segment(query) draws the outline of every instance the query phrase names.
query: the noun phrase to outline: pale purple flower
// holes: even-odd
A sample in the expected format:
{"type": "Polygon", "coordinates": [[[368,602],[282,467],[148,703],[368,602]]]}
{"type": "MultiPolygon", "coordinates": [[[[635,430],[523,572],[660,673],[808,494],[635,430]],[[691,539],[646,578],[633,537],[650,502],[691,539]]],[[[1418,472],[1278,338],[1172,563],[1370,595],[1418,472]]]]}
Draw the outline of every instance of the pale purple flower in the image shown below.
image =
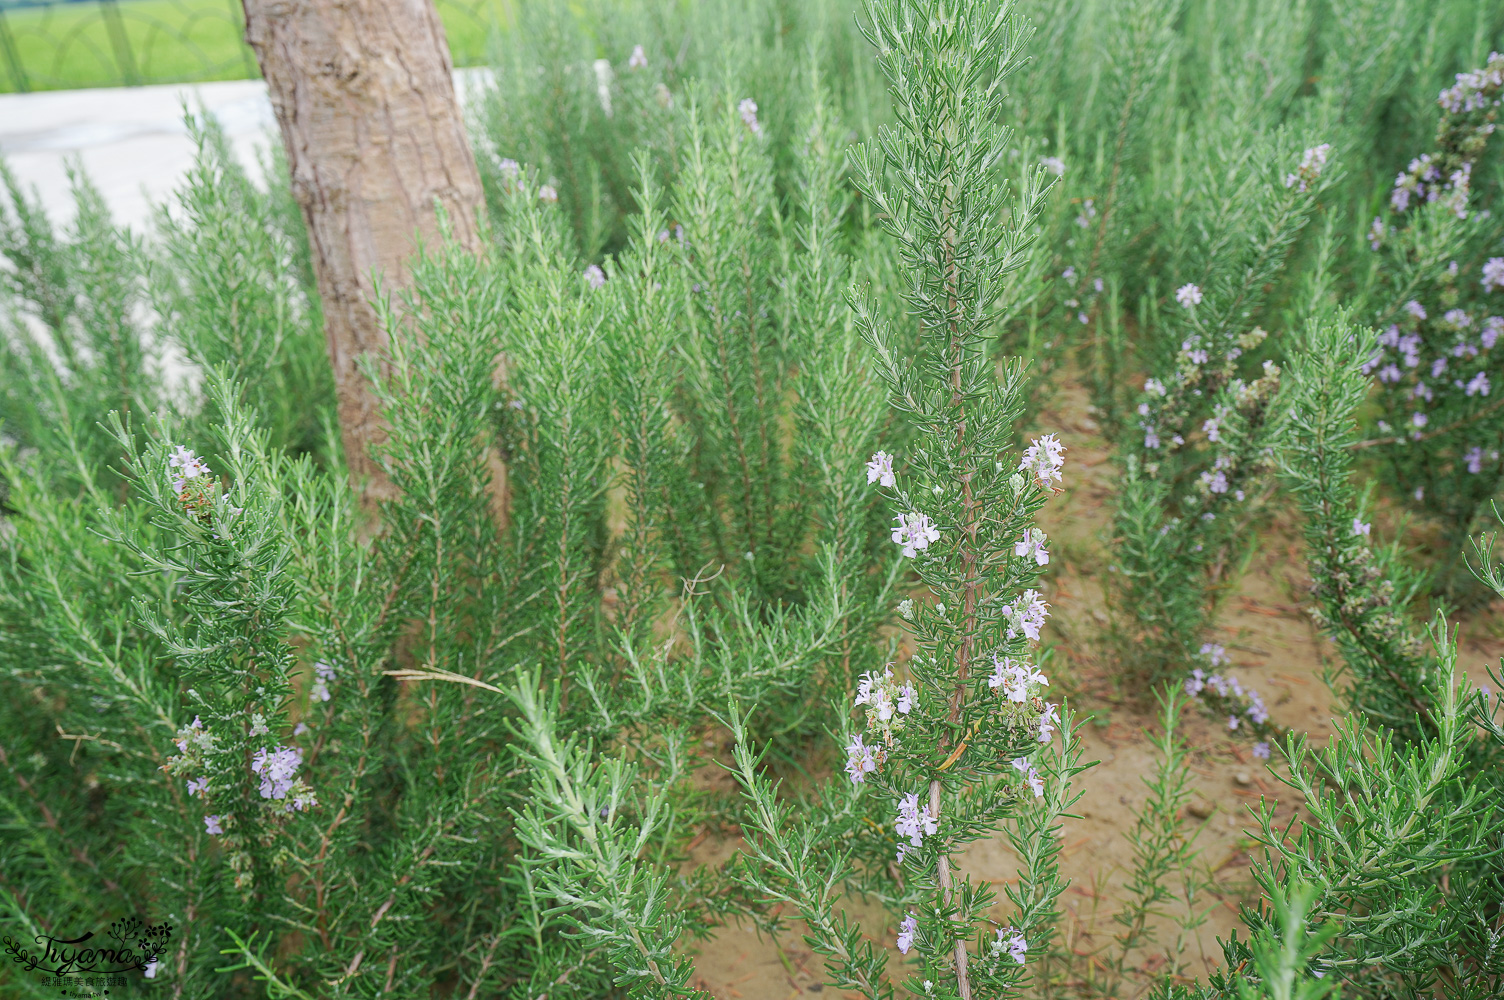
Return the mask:
{"type": "Polygon", "coordinates": [[[1008,634],[1010,638],[1020,629],[1031,640],[1038,641],[1043,624],[1048,614],[1048,604],[1041,599],[1037,591],[1031,589],[1024,592],[1016,605],[1012,603],[1003,606],[1001,610],[1004,616],[1010,619],[1008,634]]]}
{"type": "Polygon", "coordinates": [[[1228,718],[1228,727],[1230,731],[1239,728],[1240,720],[1236,715],[1230,715],[1228,718]]]}
{"type": "Polygon", "coordinates": [[[1065,165],[1062,159],[1058,157],[1048,156],[1042,156],[1039,161],[1040,165],[1056,176],[1062,176],[1065,170],[1065,165]]]}
{"type": "Polygon", "coordinates": [[[1057,706],[1053,703],[1046,702],[1039,720],[1039,728],[1038,742],[1043,743],[1050,742],[1054,729],[1060,720],[1057,711],[1057,706]]]}
{"type": "Polygon", "coordinates": [[[1000,657],[993,653],[994,670],[988,681],[989,687],[995,690],[1002,687],[1004,696],[1010,701],[1019,704],[1025,703],[1028,698],[1028,688],[1031,683],[1049,687],[1049,682],[1045,675],[1032,665],[1014,660],[1010,657],[1000,657]]]}
{"type": "Polygon", "coordinates": [[[872,459],[866,464],[868,484],[879,482],[882,487],[889,488],[893,487],[896,483],[892,465],[894,457],[883,451],[879,451],[873,455],[872,459]]]}
{"type": "Polygon", "coordinates": [[[222,816],[216,815],[204,816],[204,820],[206,827],[206,833],[210,835],[222,835],[224,832],[221,825],[222,816]]]}
{"type": "Polygon", "coordinates": [[[1504,288],[1504,257],[1490,258],[1482,267],[1482,284],[1485,292],[1491,292],[1498,289],[1504,288]]]}
{"type": "Polygon", "coordinates": [[[551,185],[545,184],[540,187],[538,193],[538,198],[546,203],[556,203],[558,200],[558,191],[551,185]]]}
{"type": "Polygon", "coordinates": [[[1422,412],[1417,412],[1412,415],[1411,423],[1417,428],[1425,427],[1428,422],[1428,415],[1422,412]]]}
{"type": "Polygon", "coordinates": [[[896,944],[901,954],[907,954],[913,945],[914,938],[917,932],[917,919],[911,911],[900,923],[896,944]]]}
{"type": "Polygon", "coordinates": [[[1427,313],[1424,307],[1416,300],[1411,300],[1406,302],[1404,307],[1407,312],[1416,319],[1423,320],[1427,318],[1427,313]]]}
{"type": "Polygon", "coordinates": [[[1322,144],[1305,150],[1298,171],[1285,176],[1284,183],[1287,188],[1298,185],[1298,191],[1305,194],[1308,190],[1308,184],[1319,177],[1327,161],[1331,148],[1329,143],[1322,144]]]}
{"type": "Polygon", "coordinates": [[[895,704],[898,714],[908,715],[917,701],[917,692],[911,683],[906,683],[899,688],[895,704]]]}
{"type": "Polygon", "coordinates": [[[1167,396],[1167,391],[1163,383],[1159,379],[1149,378],[1144,382],[1144,392],[1162,397],[1167,396]]]}
{"type": "Polygon", "coordinates": [[[643,45],[639,44],[634,46],[627,63],[629,69],[634,70],[646,68],[648,64],[643,45]]]}
{"type": "Polygon", "coordinates": [[[1391,363],[1380,370],[1378,376],[1381,382],[1396,382],[1401,381],[1403,374],[1396,364],[1391,363]]]}
{"type": "Polygon", "coordinates": [[[1208,642],[1203,644],[1200,648],[1200,655],[1206,657],[1212,666],[1224,666],[1231,662],[1225,648],[1220,644],[1208,642]]]}
{"type": "Polygon", "coordinates": [[[1465,391],[1467,396],[1480,395],[1487,396],[1492,388],[1485,372],[1479,371],[1475,375],[1468,383],[1465,391]]]}
{"type": "Polygon", "coordinates": [[[844,768],[854,784],[864,782],[865,774],[873,772],[877,769],[877,748],[865,745],[860,734],[853,736],[846,748],[848,758],[844,768]]]}
{"type": "Polygon", "coordinates": [[[1064,462],[1063,454],[1065,449],[1054,434],[1046,434],[1033,440],[1022,456],[1018,467],[1019,471],[1028,471],[1033,475],[1041,487],[1049,486],[1051,481],[1062,481],[1061,469],[1064,462]]]}
{"type": "Polygon", "coordinates": [[[743,122],[754,135],[761,135],[762,129],[757,117],[758,106],[752,98],[745,98],[738,104],[738,112],[743,122]]]}
{"type": "Polygon", "coordinates": [[[300,721],[293,729],[293,735],[298,736],[310,731],[310,727],[305,723],[300,721]]]}
{"type": "Polygon", "coordinates": [[[1251,751],[1252,755],[1257,759],[1266,760],[1270,758],[1271,754],[1271,748],[1269,743],[1265,741],[1260,741],[1254,745],[1251,751]]]}
{"type": "Polygon", "coordinates": [[[930,813],[927,806],[920,807],[917,793],[909,793],[900,802],[895,826],[898,836],[909,838],[909,843],[914,847],[920,847],[924,836],[936,834],[938,829],[937,820],[930,813]]]}
{"type": "Polygon", "coordinates": [[[1482,447],[1474,446],[1466,452],[1464,456],[1468,469],[1471,474],[1477,474],[1481,472],[1483,457],[1482,447]]]}
{"type": "Polygon", "coordinates": [[[1370,536],[1371,524],[1362,522],[1360,519],[1355,517],[1352,523],[1352,531],[1355,536],[1370,536]]]}
{"type": "Polygon", "coordinates": [[[1025,776],[1025,781],[1033,792],[1036,798],[1042,797],[1044,789],[1043,780],[1035,768],[1024,758],[1020,757],[1013,760],[1011,766],[1025,776]]]}
{"type": "Polygon", "coordinates": [[[1187,355],[1192,364],[1199,365],[1204,365],[1208,363],[1209,359],[1209,352],[1204,349],[1198,348],[1190,351],[1187,355]]]}
{"type": "Polygon", "coordinates": [[[891,677],[891,671],[887,671],[885,678],[879,678],[872,672],[864,673],[859,680],[858,691],[854,701],[855,706],[870,705],[877,722],[885,722],[892,718],[896,707],[894,701],[888,691],[888,685],[883,682],[887,677],[891,677]]]}
{"type": "Polygon", "coordinates": [[[169,468],[177,470],[176,474],[169,473],[174,493],[181,493],[190,479],[208,475],[210,470],[204,462],[191,451],[182,446],[176,446],[168,459],[169,468]]]}
{"type": "Polygon", "coordinates": [[[202,796],[207,790],[209,783],[207,777],[202,778],[186,780],[187,790],[190,795],[197,795],[202,796]]]}
{"type": "Polygon", "coordinates": [[[606,282],[606,276],[603,270],[597,264],[592,264],[585,270],[584,275],[589,285],[592,289],[600,289],[606,282]]]}
{"type": "Polygon", "coordinates": [[[1457,329],[1465,329],[1471,326],[1472,322],[1472,317],[1464,310],[1457,307],[1446,312],[1443,316],[1443,321],[1457,329]]]}
{"type": "Polygon", "coordinates": [[[1015,544],[1015,555],[1019,557],[1033,558],[1040,567],[1049,563],[1049,554],[1045,548],[1047,537],[1045,533],[1034,528],[1026,528],[1020,541],[1015,544]]]}
{"type": "Polygon", "coordinates": [[[1447,359],[1443,357],[1434,360],[1431,367],[1431,378],[1438,378],[1447,369],[1447,359]]]}
{"type": "Polygon", "coordinates": [[[1029,945],[1024,935],[1011,927],[997,929],[997,940],[994,945],[994,952],[999,953],[1006,950],[1011,958],[1019,965],[1025,964],[1029,945]]]}
{"type": "Polygon", "coordinates": [[[263,746],[253,757],[251,768],[253,772],[261,775],[260,793],[263,798],[284,799],[294,780],[294,776],[301,763],[302,751],[296,748],[278,747],[270,752],[263,746]]]}
{"type": "Polygon", "coordinates": [[[1383,239],[1385,235],[1385,228],[1380,217],[1375,216],[1368,235],[1371,250],[1375,251],[1379,250],[1383,239]]]}
{"type": "Polygon", "coordinates": [[[1194,697],[1200,693],[1206,686],[1206,676],[1203,670],[1199,668],[1194,668],[1184,683],[1184,687],[1187,694],[1194,697]]]}
{"type": "Polygon", "coordinates": [[[914,558],[918,552],[927,549],[930,543],[939,539],[940,535],[939,531],[927,515],[915,512],[905,515],[896,515],[895,520],[899,523],[892,529],[891,541],[902,546],[902,553],[905,557],[914,558]]]}
{"type": "Polygon", "coordinates": [[[1145,432],[1144,447],[1149,450],[1154,450],[1159,448],[1161,443],[1156,431],[1153,427],[1148,427],[1145,432]]]}
{"type": "Polygon", "coordinates": [[[1183,307],[1188,309],[1200,303],[1203,297],[1201,289],[1193,283],[1188,283],[1177,289],[1175,295],[1177,302],[1183,307]]]}
{"type": "Polygon", "coordinates": [[[142,975],[146,978],[154,978],[160,963],[158,958],[154,957],[145,964],[142,975]]]}
{"type": "Polygon", "coordinates": [[[1492,316],[1486,319],[1483,324],[1483,330],[1480,336],[1481,345],[1485,349],[1491,349],[1497,341],[1501,333],[1504,333],[1504,317],[1492,316]]]}

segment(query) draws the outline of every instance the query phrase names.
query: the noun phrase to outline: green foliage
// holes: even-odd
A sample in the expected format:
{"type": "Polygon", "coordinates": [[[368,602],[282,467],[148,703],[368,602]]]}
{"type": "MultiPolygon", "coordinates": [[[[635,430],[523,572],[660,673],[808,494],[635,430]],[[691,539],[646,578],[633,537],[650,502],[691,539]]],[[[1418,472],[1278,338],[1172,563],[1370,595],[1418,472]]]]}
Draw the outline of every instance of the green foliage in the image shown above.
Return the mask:
{"type": "MultiPolygon", "coordinates": [[[[1501,980],[1500,699],[1459,682],[1451,626],[1420,627],[1426,570],[1371,534],[1384,494],[1442,491],[1459,540],[1491,488],[1459,471],[1455,443],[1386,443],[1365,431],[1397,402],[1375,387],[1378,322],[1424,292],[1435,351],[1447,308],[1467,308],[1479,336],[1498,210],[1485,109],[1438,115],[1431,94],[1486,58],[1504,12],[1460,1],[1111,2],[869,0],[858,19],[837,3],[526,3],[498,42],[496,88],[472,110],[491,216],[478,255],[442,239],[413,256],[408,285],[380,293],[389,356],[366,368],[391,433],[375,454],[398,490],[366,540],[339,447],[309,247],[279,159],[263,190],[234,161],[212,119],[187,116],[199,160],[146,235],[118,228],[85,177],[74,176],[76,214],[59,228],[8,175],[0,228],[0,922],[12,938],[76,934],[134,916],[173,924],[150,988],[200,998],[695,996],[695,947],[732,918],[820,953],[827,985],[871,998],[1150,995],[1168,998],[1497,997],[1501,980]],[[1184,820],[1192,762],[1179,717],[1221,652],[1205,633],[1281,497],[1300,515],[1319,623],[1337,653],[1329,680],[1347,713],[1326,747],[1284,731],[1273,772],[1291,791],[1256,812],[1260,846],[1242,923],[1203,982],[1187,972],[1207,878],[1184,820]],[[1104,573],[1124,689],[1162,698],[1146,801],[1130,828],[1126,901],[1088,979],[1060,928],[1062,827],[1082,795],[1079,714],[1054,703],[1041,568],[1058,559],[1034,519],[1071,475],[1041,407],[1058,388],[1084,383],[1115,452],[1110,553],[1104,573]],[[1427,145],[1473,167],[1464,220],[1446,205],[1409,206],[1373,252],[1365,236],[1405,151],[1427,145]],[[992,840],[1018,858],[1016,879],[977,879],[966,850],[992,840]],[[713,863],[695,848],[702,836],[740,834],[740,849],[713,863]],[[1149,950],[1166,954],[1157,974],[1133,967],[1149,950]],[[886,914],[858,920],[856,898],[886,914]]],[[[1272,731],[1239,690],[1202,700],[1272,731]]],[[[4,995],[56,995],[7,962],[4,995]]],[[[1474,571],[1504,594],[1490,541],[1477,541],[1474,571]]],[[[1491,403],[1463,391],[1461,416],[1486,424],[1491,403]]]]}

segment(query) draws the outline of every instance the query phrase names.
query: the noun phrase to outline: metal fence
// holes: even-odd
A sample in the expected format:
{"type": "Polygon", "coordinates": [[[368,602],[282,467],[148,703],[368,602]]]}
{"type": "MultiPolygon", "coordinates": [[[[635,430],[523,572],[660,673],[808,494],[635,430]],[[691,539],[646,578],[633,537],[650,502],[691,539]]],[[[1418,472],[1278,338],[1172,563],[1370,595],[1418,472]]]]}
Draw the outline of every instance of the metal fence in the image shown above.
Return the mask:
{"type": "MultiPolygon", "coordinates": [[[[186,82],[259,76],[253,54],[244,41],[244,15],[240,0],[0,0],[0,92],[186,82]]],[[[485,61],[485,42],[508,0],[438,0],[437,6],[448,30],[455,65],[471,65],[485,61]]]]}

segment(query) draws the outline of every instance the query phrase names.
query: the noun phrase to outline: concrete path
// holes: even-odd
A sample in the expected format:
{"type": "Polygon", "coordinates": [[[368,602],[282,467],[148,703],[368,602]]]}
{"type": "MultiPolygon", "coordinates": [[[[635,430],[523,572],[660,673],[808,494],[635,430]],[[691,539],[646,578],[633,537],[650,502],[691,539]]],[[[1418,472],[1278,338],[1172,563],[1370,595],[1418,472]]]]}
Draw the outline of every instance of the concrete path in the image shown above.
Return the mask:
{"type": "MultiPolygon", "coordinates": [[[[278,136],[264,81],[249,80],[206,83],[0,95],[0,153],[25,187],[37,190],[54,222],[70,219],[74,211],[65,167],[74,157],[101,191],[118,221],[144,232],[155,206],[166,200],[192,162],[193,148],[182,120],[184,104],[195,110],[201,106],[218,117],[239,158],[259,180],[260,155],[278,136]]],[[[463,101],[489,80],[488,69],[456,70],[455,83],[463,101]]]]}

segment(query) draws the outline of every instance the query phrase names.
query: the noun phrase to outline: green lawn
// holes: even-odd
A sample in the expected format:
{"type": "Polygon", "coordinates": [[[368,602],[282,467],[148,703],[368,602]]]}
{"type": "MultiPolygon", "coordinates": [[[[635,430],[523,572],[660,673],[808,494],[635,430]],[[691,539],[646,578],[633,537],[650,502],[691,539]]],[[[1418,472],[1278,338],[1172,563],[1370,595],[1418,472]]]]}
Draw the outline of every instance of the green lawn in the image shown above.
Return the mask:
{"type": "MultiPolygon", "coordinates": [[[[16,63],[28,89],[35,90],[248,78],[258,75],[253,56],[243,41],[243,16],[239,0],[126,0],[110,5],[95,0],[42,7],[11,8],[0,1],[0,93],[21,90],[16,63]],[[111,8],[119,14],[112,32],[111,8]]],[[[483,63],[490,29],[507,0],[437,0],[456,66],[483,63]]]]}

